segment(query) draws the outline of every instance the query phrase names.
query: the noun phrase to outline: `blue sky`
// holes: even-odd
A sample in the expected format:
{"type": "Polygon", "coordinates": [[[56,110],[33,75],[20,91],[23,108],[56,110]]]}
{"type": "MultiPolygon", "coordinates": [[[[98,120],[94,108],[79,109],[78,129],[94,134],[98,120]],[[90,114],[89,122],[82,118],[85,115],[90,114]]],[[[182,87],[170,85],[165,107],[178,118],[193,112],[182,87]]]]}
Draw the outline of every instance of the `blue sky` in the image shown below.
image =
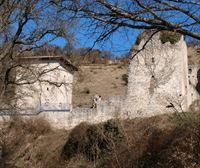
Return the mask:
{"type": "MultiPolygon", "coordinates": [[[[74,28],[74,32],[75,38],[74,47],[77,48],[82,48],[93,47],[98,49],[103,50],[111,51],[114,55],[119,56],[123,54],[128,52],[131,48],[131,47],[134,43],[139,31],[134,29],[129,29],[125,32],[122,27],[121,29],[116,32],[106,41],[94,45],[95,40],[98,37],[93,34],[89,34],[95,31],[98,33],[105,29],[110,28],[108,25],[104,26],[104,24],[99,24],[97,27],[95,20],[87,19],[81,18],[83,19],[78,20],[78,23],[79,27],[74,28]]],[[[166,12],[165,11],[164,16],[162,12],[161,15],[171,22],[178,23],[192,23],[193,21],[192,19],[188,19],[183,13],[177,11],[173,11],[171,12],[166,12]]],[[[63,38],[59,38],[52,43],[61,47],[64,47],[66,43],[63,38]]],[[[131,2],[132,1],[118,1],[122,3],[121,5],[127,7],[129,7],[129,3],[127,5],[127,2],[131,2]],[[124,5],[123,2],[126,2],[124,5]]],[[[183,8],[185,7],[187,10],[188,6],[188,5],[183,4],[183,8]]],[[[135,11],[135,6],[133,5],[131,9],[131,10],[135,11]]],[[[98,7],[96,11],[97,13],[98,11],[98,7]]],[[[196,27],[192,27],[193,29],[196,27]]],[[[130,22],[131,24],[131,19],[130,22]]]]}
{"type": "MultiPolygon", "coordinates": [[[[87,30],[82,29],[80,28],[75,34],[75,48],[81,48],[92,47],[102,50],[107,50],[112,52],[117,57],[129,51],[131,47],[134,43],[137,36],[139,32],[138,30],[132,30],[124,31],[122,30],[114,33],[108,40],[95,44],[95,46],[93,46],[95,41],[96,37],[92,37],[87,30]]],[[[66,42],[64,39],[60,38],[58,38],[51,43],[59,46],[62,47],[64,47],[66,43],[66,42]]]]}
{"type": "MultiPolygon", "coordinates": [[[[111,36],[110,36],[108,40],[98,43],[93,47],[96,48],[103,50],[108,50],[112,52],[113,54],[118,55],[122,54],[129,51],[131,47],[135,41],[135,39],[137,36],[137,31],[131,30],[127,31],[129,32],[124,32],[120,31],[116,32],[111,36]]],[[[77,36],[77,42],[76,47],[89,47],[93,46],[94,43],[96,38],[95,37],[93,38],[89,35],[87,35],[87,32],[84,32],[80,31],[77,36]]]]}
{"type": "MultiPolygon", "coordinates": [[[[139,32],[138,30],[130,29],[125,30],[121,28],[110,36],[108,40],[98,43],[97,42],[94,46],[94,43],[97,37],[97,35],[90,34],[94,31],[94,27],[89,26],[87,25],[88,21],[84,19],[79,22],[79,27],[73,27],[73,30],[71,30],[75,37],[74,46],[76,48],[90,48],[92,47],[97,49],[109,51],[113,53],[113,55],[117,56],[117,57],[128,52],[131,48],[131,47],[134,43],[137,36],[139,32]]],[[[30,34],[30,32],[36,28],[36,26],[35,22],[31,21],[29,21],[25,27],[24,29],[24,33],[30,34]]],[[[66,40],[63,38],[58,38],[52,42],[50,43],[59,46],[63,48],[66,44],[66,40]]],[[[51,34],[44,37],[44,41],[45,40],[52,38],[51,34]]],[[[17,21],[14,25],[17,30],[18,23],[17,21]]],[[[101,29],[97,30],[101,32],[101,29]]]]}

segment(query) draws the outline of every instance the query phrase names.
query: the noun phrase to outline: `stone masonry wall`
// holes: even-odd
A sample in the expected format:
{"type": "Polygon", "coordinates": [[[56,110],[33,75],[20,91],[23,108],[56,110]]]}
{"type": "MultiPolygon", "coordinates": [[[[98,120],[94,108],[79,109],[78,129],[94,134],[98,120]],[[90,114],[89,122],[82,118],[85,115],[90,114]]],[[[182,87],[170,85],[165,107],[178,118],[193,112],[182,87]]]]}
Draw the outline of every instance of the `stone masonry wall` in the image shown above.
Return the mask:
{"type": "MultiPolygon", "coordinates": [[[[166,43],[162,44],[159,38],[159,34],[153,37],[147,44],[145,47],[145,49],[138,53],[132,60],[129,67],[129,74],[127,94],[124,110],[129,112],[133,117],[150,116],[158,114],[174,112],[174,110],[179,112],[187,110],[189,106],[188,101],[188,91],[189,83],[188,85],[187,51],[187,47],[185,42],[182,37],[180,41],[175,44],[166,43]]],[[[142,40],[137,49],[137,50],[141,50],[146,40],[142,40]]]]}
{"type": "MultiPolygon", "coordinates": [[[[98,108],[75,108],[71,111],[57,111],[51,112],[53,111],[47,111],[36,114],[24,114],[20,116],[26,119],[31,118],[35,118],[35,119],[39,118],[43,118],[49,122],[52,126],[52,127],[62,129],[62,128],[66,129],[70,129],[74,127],[82,122],[95,123],[103,122],[113,118],[120,117],[121,113],[120,107],[122,106],[122,102],[123,102],[121,97],[114,97],[107,101],[102,101],[98,102],[97,107],[98,108]]],[[[0,122],[9,120],[10,116],[7,116],[4,115],[0,116],[0,122]]]]}
{"type": "MultiPolygon", "coordinates": [[[[175,44],[166,43],[164,44],[160,43],[159,34],[153,37],[142,51],[132,59],[129,68],[129,74],[127,92],[126,97],[115,97],[111,98],[107,101],[99,101],[96,109],[88,108],[75,108],[71,111],[43,112],[30,117],[41,117],[50,122],[53,127],[60,128],[70,129],[82,122],[97,123],[105,121],[116,117],[123,118],[146,117],[164,113],[178,112],[187,111],[193,100],[198,99],[198,97],[193,89],[192,85],[189,85],[188,74],[187,51],[187,47],[183,37],[175,44]]],[[[142,40],[137,49],[140,50],[146,41],[142,40]]],[[[193,75],[189,75],[191,84],[193,75]]],[[[29,118],[30,116],[23,115],[25,118],[29,118]]],[[[197,73],[197,67],[193,74],[197,73]]],[[[0,117],[1,122],[2,117],[0,117]]]]}

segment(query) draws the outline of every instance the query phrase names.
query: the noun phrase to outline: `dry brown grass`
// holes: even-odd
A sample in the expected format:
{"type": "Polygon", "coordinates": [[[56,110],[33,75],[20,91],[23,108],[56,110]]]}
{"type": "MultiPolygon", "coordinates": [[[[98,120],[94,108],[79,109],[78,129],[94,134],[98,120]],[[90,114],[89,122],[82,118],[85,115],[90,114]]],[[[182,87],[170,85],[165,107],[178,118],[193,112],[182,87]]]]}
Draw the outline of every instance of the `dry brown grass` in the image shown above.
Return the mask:
{"type": "Polygon", "coordinates": [[[44,167],[53,168],[60,164],[60,154],[67,137],[67,131],[58,131],[56,132],[51,129],[50,125],[46,121],[42,119],[38,119],[24,120],[19,117],[13,117],[11,121],[6,124],[4,128],[4,137],[0,137],[3,139],[4,143],[3,156],[4,166],[10,168],[16,167],[23,168],[29,167],[32,168],[44,167]]]}
{"type": "MultiPolygon", "coordinates": [[[[117,121],[117,125],[122,129],[123,137],[124,137],[122,141],[114,141],[113,139],[110,141],[111,147],[108,151],[99,157],[92,161],[89,158],[88,163],[92,163],[98,168],[163,168],[167,168],[171,167],[175,168],[179,167],[180,168],[196,168],[200,166],[199,158],[200,146],[200,139],[199,132],[200,134],[199,114],[187,113],[189,114],[181,114],[180,116],[174,115],[162,115],[160,116],[142,119],[138,118],[133,120],[117,121]]],[[[82,124],[73,130],[78,132],[82,129],[82,124]]],[[[87,131],[83,131],[81,136],[85,137],[87,131]]],[[[82,153],[82,158],[87,158],[82,153]]],[[[83,138],[79,138],[83,144],[83,138]]],[[[73,155],[73,160],[77,156],[73,155]]],[[[67,158],[68,162],[72,159],[67,158]]],[[[105,133],[102,135],[106,136],[105,133]]],[[[80,156],[79,152],[78,156],[80,156]]]]}
{"type": "Polygon", "coordinates": [[[200,54],[199,49],[200,51],[200,45],[199,44],[197,45],[192,45],[188,46],[188,63],[189,65],[194,64],[200,64],[200,54]]]}
{"type": "Polygon", "coordinates": [[[200,163],[199,159],[200,155],[200,113],[185,113],[177,115],[164,115],[148,118],[138,118],[131,120],[113,120],[95,125],[88,125],[86,122],[81,124],[70,131],[60,130],[52,130],[46,122],[42,120],[31,120],[25,121],[18,118],[6,124],[4,138],[5,138],[4,155],[3,159],[6,166],[4,167],[12,167],[49,168],[170,168],[200,168],[200,163]]]}
{"type": "Polygon", "coordinates": [[[73,94],[73,106],[75,107],[79,106],[86,107],[91,107],[92,103],[92,100],[96,94],[101,95],[103,99],[103,100],[107,100],[109,97],[116,96],[124,96],[126,91],[126,87],[125,82],[122,78],[123,74],[127,74],[127,65],[119,64],[115,65],[99,65],[81,66],[78,72],[76,72],[74,77],[73,94]]]}

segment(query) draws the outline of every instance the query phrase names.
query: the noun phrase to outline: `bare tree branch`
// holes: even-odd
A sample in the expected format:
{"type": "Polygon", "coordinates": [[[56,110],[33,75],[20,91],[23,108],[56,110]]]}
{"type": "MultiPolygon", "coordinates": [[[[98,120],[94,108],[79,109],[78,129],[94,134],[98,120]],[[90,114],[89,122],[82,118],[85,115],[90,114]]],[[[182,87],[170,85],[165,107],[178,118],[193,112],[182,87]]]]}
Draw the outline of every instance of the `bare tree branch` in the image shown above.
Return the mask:
{"type": "MultiPolygon", "coordinates": [[[[72,12],[78,18],[90,19],[97,22],[95,23],[100,30],[104,27],[99,25],[111,25],[115,26],[128,28],[135,29],[153,29],[164,30],[175,31],[184,35],[200,40],[200,4],[198,0],[185,0],[181,1],[177,0],[148,0],[150,1],[142,0],[130,0],[122,1],[116,0],[112,1],[106,0],[79,0],[81,1],[60,0],[60,4],[57,0],[56,4],[60,7],[60,11],[72,12]]],[[[104,32],[110,32],[111,34],[115,33],[109,28],[104,32]]]]}
{"type": "MultiPolygon", "coordinates": [[[[8,88],[14,91],[15,85],[32,84],[35,82],[48,82],[53,85],[60,87],[62,84],[55,82],[53,82],[40,78],[45,74],[49,73],[49,71],[45,71],[40,72],[35,69],[31,69],[31,67],[25,66],[20,62],[18,62],[18,57],[23,57],[27,52],[32,50],[36,48],[39,48],[60,37],[65,38],[67,42],[72,35],[70,31],[74,25],[73,21],[68,16],[57,13],[59,7],[55,5],[48,0],[22,0],[24,1],[16,0],[0,0],[0,103],[3,108],[2,102],[5,102],[5,94],[8,88]],[[22,75],[21,78],[16,80],[16,72],[12,72],[19,67],[30,73],[31,81],[30,78],[24,79],[22,75]],[[68,20],[68,22],[63,22],[63,20],[68,20]]],[[[51,71],[55,70],[57,69],[52,68],[51,71]]],[[[10,104],[8,100],[7,105],[10,104]]]]}

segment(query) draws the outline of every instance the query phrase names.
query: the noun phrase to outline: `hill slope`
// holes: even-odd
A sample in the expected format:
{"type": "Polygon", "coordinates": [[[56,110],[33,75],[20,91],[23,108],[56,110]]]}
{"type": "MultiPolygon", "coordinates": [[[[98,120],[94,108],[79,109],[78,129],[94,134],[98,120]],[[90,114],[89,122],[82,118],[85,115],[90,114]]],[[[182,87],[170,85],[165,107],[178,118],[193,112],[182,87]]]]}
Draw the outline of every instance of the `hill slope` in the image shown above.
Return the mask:
{"type": "Polygon", "coordinates": [[[189,65],[194,64],[200,64],[200,44],[196,45],[192,45],[188,46],[188,64],[191,64],[189,65]]]}
{"type": "Polygon", "coordinates": [[[177,115],[179,114],[164,115],[148,118],[129,120],[122,121],[118,119],[95,125],[89,125],[84,122],[70,131],[58,130],[52,130],[46,122],[42,121],[24,121],[18,118],[4,125],[0,138],[1,146],[3,146],[3,158],[0,165],[4,168],[21,168],[25,167],[34,168],[104,168],[187,168],[200,168],[200,124],[200,114],[196,113],[185,113],[177,115]]]}
{"type": "Polygon", "coordinates": [[[126,77],[127,71],[128,66],[126,65],[121,64],[113,65],[105,65],[103,64],[97,65],[93,64],[95,65],[85,66],[81,66],[79,71],[75,73],[74,79],[73,92],[73,105],[74,107],[81,106],[81,107],[85,106],[90,107],[92,104],[92,100],[95,94],[101,95],[104,100],[110,98],[108,97],[117,96],[121,96],[125,95],[126,89],[126,83],[123,79],[126,77]]]}
{"type": "MultiPolygon", "coordinates": [[[[124,64],[119,62],[118,63],[114,65],[100,64],[93,64],[82,66],[81,65],[79,71],[75,73],[74,77],[73,94],[73,106],[75,107],[79,106],[80,107],[89,107],[92,105],[92,101],[93,97],[97,94],[102,96],[104,100],[108,99],[109,97],[116,96],[124,96],[126,92],[126,80],[127,76],[128,64],[124,64]]],[[[188,64],[200,64],[200,45],[189,45],[188,48],[188,64]]]]}

